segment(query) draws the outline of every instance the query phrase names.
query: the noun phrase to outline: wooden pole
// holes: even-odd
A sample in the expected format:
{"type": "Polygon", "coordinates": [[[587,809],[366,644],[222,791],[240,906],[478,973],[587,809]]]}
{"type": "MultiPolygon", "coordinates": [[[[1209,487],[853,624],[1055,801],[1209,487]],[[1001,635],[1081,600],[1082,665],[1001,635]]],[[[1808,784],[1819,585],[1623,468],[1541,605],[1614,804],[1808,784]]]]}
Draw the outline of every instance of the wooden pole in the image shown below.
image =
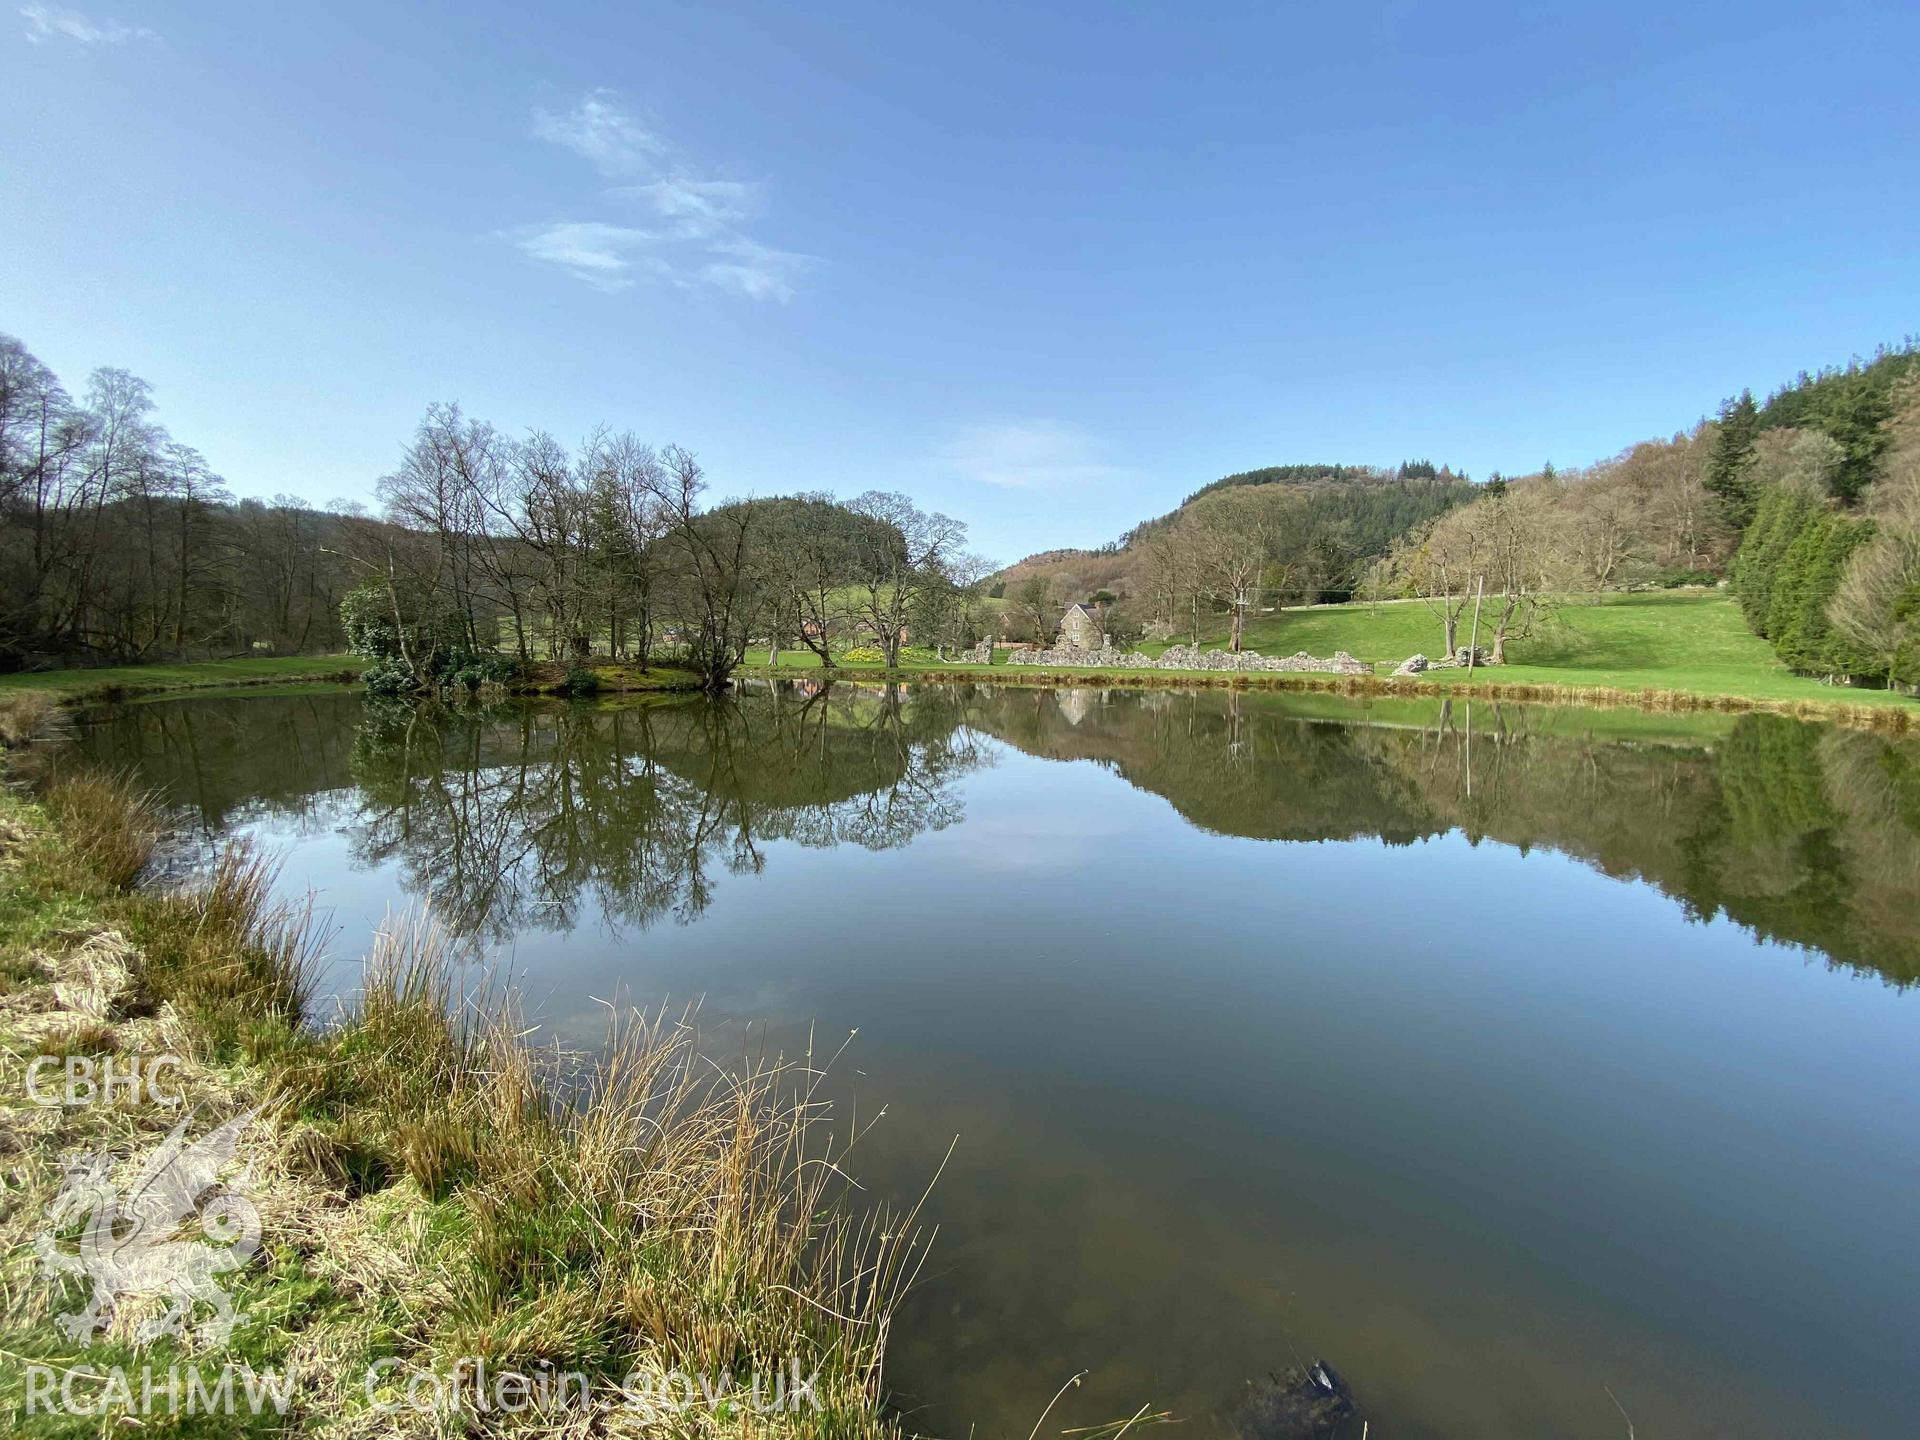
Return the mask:
{"type": "Polygon", "coordinates": [[[1468,671],[1471,677],[1477,657],[1477,635],[1484,590],[1484,575],[1476,577],[1476,592],[1475,609],[1470,638],[1468,671]]]}
{"type": "Polygon", "coordinates": [[[1467,798],[1471,802],[1473,781],[1471,754],[1471,698],[1465,701],[1466,716],[1465,735],[1466,791],[1467,798]]]}

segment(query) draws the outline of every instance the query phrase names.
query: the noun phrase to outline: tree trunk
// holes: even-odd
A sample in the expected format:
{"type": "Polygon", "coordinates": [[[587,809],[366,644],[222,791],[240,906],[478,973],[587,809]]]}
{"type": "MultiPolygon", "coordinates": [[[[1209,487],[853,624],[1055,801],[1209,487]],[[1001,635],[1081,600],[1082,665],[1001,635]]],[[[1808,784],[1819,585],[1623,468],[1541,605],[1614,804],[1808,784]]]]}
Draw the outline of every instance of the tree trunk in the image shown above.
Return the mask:
{"type": "Polygon", "coordinates": [[[523,603],[517,592],[510,592],[510,601],[512,609],[515,634],[516,651],[519,661],[526,662],[532,660],[528,644],[527,626],[523,603]]]}
{"type": "Polygon", "coordinates": [[[1509,595],[1503,608],[1497,623],[1489,663],[1496,665],[1505,664],[1505,647],[1508,637],[1511,622],[1519,603],[1517,597],[1509,595]]]}

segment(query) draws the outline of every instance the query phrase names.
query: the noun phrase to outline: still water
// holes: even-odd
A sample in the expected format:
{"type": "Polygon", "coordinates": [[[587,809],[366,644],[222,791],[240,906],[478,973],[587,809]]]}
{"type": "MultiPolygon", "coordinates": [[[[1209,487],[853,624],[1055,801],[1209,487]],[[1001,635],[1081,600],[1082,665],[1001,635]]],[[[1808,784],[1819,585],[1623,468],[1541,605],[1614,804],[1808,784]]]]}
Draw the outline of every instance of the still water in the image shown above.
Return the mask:
{"type": "Polygon", "coordinates": [[[701,1028],[740,1053],[858,1032],[837,1070],[843,1103],[880,1120],[855,1155],[873,1199],[912,1197],[955,1148],[934,1193],[935,1257],[895,1329],[888,1374],[913,1425],[938,1433],[1023,1436],[1068,1375],[1090,1374],[1048,1419],[1048,1432],[1164,1407],[1207,1435],[1244,1381],[1319,1355],[1348,1378],[1377,1437],[1595,1437],[1640,1436],[1888,1436],[1914,1433],[1920,1393],[1920,746],[1764,716],[1691,717],[1206,692],[835,686],[636,706],[542,704],[434,715],[375,707],[346,692],[154,701],[98,713],[84,743],[163,790],[195,845],[246,834],[284,857],[283,889],[313,892],[338,927],[333,989],[350,994],[358,954],[386,911],[422,902],[520,982],[527,1008],[553,1035],[591,1044],[611,999],[701,1003],[701,1028]]]}

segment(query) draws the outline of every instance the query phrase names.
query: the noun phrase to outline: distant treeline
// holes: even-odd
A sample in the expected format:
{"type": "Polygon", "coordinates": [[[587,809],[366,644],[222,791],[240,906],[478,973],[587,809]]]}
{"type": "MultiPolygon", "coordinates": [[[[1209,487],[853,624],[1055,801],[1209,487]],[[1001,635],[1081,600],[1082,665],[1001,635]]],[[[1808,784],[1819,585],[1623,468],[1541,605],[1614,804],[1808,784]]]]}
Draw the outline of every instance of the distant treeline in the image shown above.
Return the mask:
{"type": "Polygon", "coordinates": [[[45,663],[123,662],[165,657],[338,650],[343,638],[337,607],[352,581],[338,551],[343,526],[372,523],[323,513],[292,497],[236,502],[196,450],[174,440],[154,418],[149,384],[121,369],[96,369],[78,400],[18,340],[0,334],[0,670],[45,663]]]}
{"type": "Polygon", "coordinates": [[[382,515],[326,512],[293,497],[236,501],[200,455],[156,422],[149,385],[122,369],[97,369],[77,399],[19,341],[0,335],[0,669],[246,653],[362,650],[395,688],[417,689],[490,663],[495,653],[573,659],[601,649],[649,663],[656,640],[718,682],[753,642],[810,648],[824,660],[858,636],[895,660],[904,642],[968,646],[986,628],[1047,640],[1067,602],[1092,601],[1112,636],[1202,634],[1228,613],[1235,646],[1250,612],[1359,594],[1421,596],[1435,609],[1449,650],[1467,605],[1487,603],[1495,657],[1565,596],[1729,580],[1749,622],[1795,671],[1846,682],[1920,687],[1920,344],[1795,380],[1761,402],[1745,391],[1687,432],[1641,443],[1598,465],[1474,483],[1447,465],[1412,459],[1392,469],[1334,464],[1278,465],[1222,477],[1102,550],[1035,555],[1002,573],[988,593],[1007,602],[995,616],[982,605],[962,526],[897,494],[804,495],[713,504],[692,454],[604,431],[571,449],[540,433],[514,441],[450,406],[434,406],[380,487],[382,515]]]}
{"type": "Polygon", "coordinates": [[[1225,476],[1197,489],[1183,500],[1180,510],[1141,523],[1121,537],[1119,548],[1130,548],[1176,522],[1182,510],[1221,492],[1250,487],[1281,485],[1298,487],[1310,498],[1316,520],[1341,532],[1350,551],[1370,557],[1384,553],[1391,543],[1416,526],[1473,497],[1476,492],[1466,475],[1424,460],[1404,462],[1395,470],[1343,464],[1296,464],[1266,467],[1225,476]]]}
{"type": "Polygon", "coordinates": [[[570,447],[539,431],[517,440],[449,405],[433,405],[378,487],[382,514],[328,513],[291,498],[236,501],[196,451],[173,440],[154,417],[150,386],[121,369],[98,369],[77,401],[19,341],[0,335],[0,669],[252,653],[352,650],[370,660],[369,686],[401,694],[486,681],[538,659],[575,663],[594,653],[687,664],[718,685],[753,643],[809,647],[828,665],[835,651],[860,636],[894,660],[909,637],[931,646],[973,644],[984,622],[973,584],[983,566],[963,549],[966,527],[894,493],[870,492],[843,504],[825,493],[710,502],[705,475],[691,452],[603,429],[570,447]]]}
{"type": "Polygon", "coordinates": [[[1324,481],[1329,482],[1438,479],[1465,482],[1470,478],[1465,472],[1455,473],[1446,465],[1437,466],[1429,460],[1403,461],[1393,472],[1361,465],[1300,463],[1265,467],[1231,474],[1211,482],[1188,495],[1181,504],[1188,504],[1218,491],[1244,486],[1276,484],[1307,484],[1324,481]]]}

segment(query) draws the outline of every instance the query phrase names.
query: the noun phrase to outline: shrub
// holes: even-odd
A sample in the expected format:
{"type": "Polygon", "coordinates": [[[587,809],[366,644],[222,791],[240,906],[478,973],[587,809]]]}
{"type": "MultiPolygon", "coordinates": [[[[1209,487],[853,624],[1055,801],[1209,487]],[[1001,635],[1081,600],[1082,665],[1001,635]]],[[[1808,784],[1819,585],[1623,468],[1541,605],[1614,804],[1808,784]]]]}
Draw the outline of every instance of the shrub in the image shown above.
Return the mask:
{"type": "Polygon", "coordinates": [[[1700,586],[1714,586],[1719,578],[1711,571],[1682,569],[1671,569],[1659,573],[1655,578],[1656,586],[1667,589],[1700,586]]]}
{"type": "Polygon", "coordinates": [[[380,660],[363,673],[362,680],[368,695],[380,698],[397,698],[411,693],[414,688],[412,676],[405,666],[396,660],[380,660]]]}
{"type": "Polygon", "coordinates": [[[601,683],[597,674],[590,669],[576,666],[568,670],[562,686],[563,693],[574,698],[593,696],[601,690],[601,683]]]}
{"type": "Polygon", "coordinates": [[[409,693],[426,686],[451,683],[459,670],[489,658],[475,654],[461,616],[434,593],[403,585],[399,603],[405,622],[404,633],[394,618],[394,600],[383,583],[369,580],[348,593],[340,603],[340,616],[350,651],[382,666],[407,671],[404,655],[412,657],[411,674],[405,688],[386,693],[409,693]]]}

